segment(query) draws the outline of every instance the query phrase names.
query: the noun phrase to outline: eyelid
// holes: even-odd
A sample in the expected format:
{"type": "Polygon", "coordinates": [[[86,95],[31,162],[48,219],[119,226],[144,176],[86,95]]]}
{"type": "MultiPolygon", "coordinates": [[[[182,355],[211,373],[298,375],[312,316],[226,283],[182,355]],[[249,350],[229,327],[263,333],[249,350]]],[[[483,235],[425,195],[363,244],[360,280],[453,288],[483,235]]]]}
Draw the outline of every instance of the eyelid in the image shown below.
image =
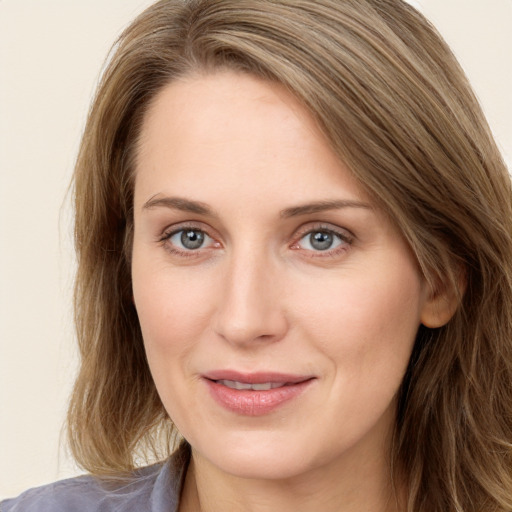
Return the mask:
{"type": "Polygon", "coordinates": [[[206,227],[203,223],[196,221],[184,221],[186,222],[177,223],[166,227],[157,238],[157,242],[164,246],[164,248],[172,254],[187,257],[198,257],[202,255],[204,251],[213,248],[220,248],[222,244],[218,241],[218,237],[212,233],[210,228],[206,227]],[[183,249],[170,243],[170,239],[176,234],[188,230],[199,231],[206,236],[213,242],[206,246],[194,250],[188,249],[183,249]]]}
{"type": "Polygon", "coordinates": [[[175,234],[181,231],[187,230],[187,229],[199,231],[204,233],[208,236],[213,239],[219,238],[215,235],[212,235],[212,229],[205,225],[201,222],[195,221],[184,221],[165,227],[158,236],[158,241],[164,241],[168,239],[175,234]]]}
{"type": "Polygon", "coordinates": [[[354,234],[349,230],[338,226],[323,222],[316,223],[309,223],[302,226],[296,231],[290,248],[294,250],[301,250],[313,257],[327,257],[336,255],[347,251],[349,247],[353,244],[356,238],[354,234]],[[324,251],[316,251],[308,249],[304,249],[299,246],[299,242],[306,236],[316,232],[325,232],[330,233],[340,238],[343,243],[332,249],[327,249],[324,251]]]}
{"type": "Polygon", "coordinates": [[[293,237],[296,242],[306,235],[312,232],[321,231],[332,233],[338,236],[348,243],[352,243],[356,238],[354,234],[349,230],[329,223],[321,222],[315,222],[311,223],[308,223],[300,227],[296,232],[293,237]]]}
{"type": "MultiPolygon", "coordinates": [[[[357,238],[349,229],[328,223],[324,222],[308,222],[297,229],[293,235],[292,240],[288,247],[293,250],[300,250],[312,257],[331,257],[347,251],[357,238]],[[318,250],[304,249],[298,245],[302,238],[312,233],[321,231],[333,234],[338,237],[343,243],[336,247],[322,251],[318,250]]],[[[209,249],[216,249],[222,247],[218,234],[209,226],[200,221],[183,221],[166,227],[157,237],[157,241],[163,245],[168,251],[174,254],[191,257],[198,257],[209,249]],[[182,249],[169,243],[170,238],[178,233],[189,229],[199,231],[203,233],[214,242],[208,245],[194,250],[188,249],[182,249]]]]}

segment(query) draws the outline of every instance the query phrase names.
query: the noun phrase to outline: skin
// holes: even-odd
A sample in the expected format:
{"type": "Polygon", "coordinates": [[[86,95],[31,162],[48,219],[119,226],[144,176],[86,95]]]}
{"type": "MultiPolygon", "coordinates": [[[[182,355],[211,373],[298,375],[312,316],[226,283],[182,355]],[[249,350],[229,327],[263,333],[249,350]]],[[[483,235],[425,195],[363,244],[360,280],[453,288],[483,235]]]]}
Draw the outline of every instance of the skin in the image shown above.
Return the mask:
{"type": "Polygon", "coordinates": [[[166,410],[194,451],[184,487],[180,511],[378,511],[397,510],[390,480],[389,449],[398,389],[410,356],[417,328],[422,322],[432,327],[444,324],[450,315],[445,298],[431,294],[406,243],[385,215],[377,209],[332,150],[306,110],[283,87],[232,71],[190,76],[174,82],[161,91],[144,118],[137,163],[134,206],[133,291],[151,371],[166,410]],[[305,392],[268,414],[247,417],[225,409],[212,399],[203,378],[206,371],[229,368],[243,372],[273,371],[314,377],[305,392]],[[195,250],[182,246],[180,228],[206,234],[202,246],[195,250]],[[332,248],[318,251],[309,235],[320,232],[332,235],[332,248]],[[292,210],[299,205],[342,200],[336,207],[292,210]],[[183,199],[201,204],[195,210],[183,199]]]}

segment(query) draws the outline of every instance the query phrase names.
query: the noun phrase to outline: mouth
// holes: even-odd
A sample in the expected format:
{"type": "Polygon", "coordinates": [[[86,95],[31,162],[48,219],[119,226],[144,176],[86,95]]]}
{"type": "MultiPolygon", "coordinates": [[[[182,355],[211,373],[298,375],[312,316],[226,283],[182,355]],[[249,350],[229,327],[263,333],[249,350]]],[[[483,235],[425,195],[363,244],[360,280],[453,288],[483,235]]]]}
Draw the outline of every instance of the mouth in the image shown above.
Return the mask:
{"type": "Polygon", "coordinates": [[[286,403],[300,396],[310,385],[316,377],[265,372],[261,373],[244,374],[231,371],[218,371],[209,373],[203,376],[212,397],[217,404],[230,412],[245,416],[259,416],[269,414],[286,403]]]}
{"type": "Polygon", "coordinates": [[[217,380],[216,383],[226,386],[231,389],[242,390],[267,391],[267,390],[279,388],[288,385],[293,385],[283,382],[277,382],[255,383],[248,383],[230,380],[217,380]]]}

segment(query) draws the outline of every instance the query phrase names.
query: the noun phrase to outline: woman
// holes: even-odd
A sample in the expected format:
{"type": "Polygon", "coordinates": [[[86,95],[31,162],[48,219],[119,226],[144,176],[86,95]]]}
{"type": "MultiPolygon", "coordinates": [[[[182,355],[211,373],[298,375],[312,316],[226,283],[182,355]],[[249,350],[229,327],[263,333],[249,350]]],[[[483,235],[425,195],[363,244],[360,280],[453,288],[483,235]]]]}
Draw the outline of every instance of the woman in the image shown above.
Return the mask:
{"type": "Polygon", "coordinates": [[[76,460],[93,475],[42,487],[2,504],[2,510],[100,510],[207,511],[228,510],[361,511],[512,511],[511,452],[511,198],[510,180],[479,107],[456,60],[428,22],[410,6],[398,0],[290,1],[218,0],[160,1],[140,16],[122,36],[106,70],[89,117],[75,172],[77,272],[76,315],[82,362],[70,407],[69,435],[76,460]],[[139,461],[157,457],[165,462],[139,469],[139,461]],[[174,441],[182,443],[172,456],[174,441]]]}

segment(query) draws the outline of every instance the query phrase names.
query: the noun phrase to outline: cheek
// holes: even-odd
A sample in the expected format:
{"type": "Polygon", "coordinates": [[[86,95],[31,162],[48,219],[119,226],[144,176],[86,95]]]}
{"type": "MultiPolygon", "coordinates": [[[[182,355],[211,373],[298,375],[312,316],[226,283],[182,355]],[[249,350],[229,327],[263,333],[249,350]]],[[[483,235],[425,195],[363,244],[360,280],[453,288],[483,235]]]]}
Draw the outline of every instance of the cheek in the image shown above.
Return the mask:
{"type": "Polygon", "coordinates": [[[186,278],[183,272],[170,268],[167,263],[144,262],[144,258],[137,258],[134,253],[132,270],[133,290],[135,303],[141,327],[149,367],[159,394],[168,414],[180,429],[179,418],[187,417],[186,412],[192,403],[189,391],[194,384],[194,374],[190,370],[191,356],[204,336],[210,323],[211,309],[211,290],[199,279],[191,279],[189,273],[186,278]]]}
{"type": "MultiPolygon", "coordinates": [[[[314,342],[316,350],[322,353],[326,366],[325,376],[330,392],[326,394],[322,409],[331,412],[333,417],[329,421],[334,425],[343,425],[346,436],[339,443],[355,442],[362,432],[367,432],[383,418],[390,418],[385,412],[393,410],[395,397],[405,374],[420,321],[420,312],[422,301],[422,285],[415,268],[405,266],[398,272],[376,272],[370,271],[344,275],[342,279],[325,282],[321,294],[318,287],[308,288],[309,292],[302,294],[302,325],[304,338],[314,342]]],[[[327,421],[319,410],[318,417],[327,421]]]]}
{"type": "Polygon", "coordinates": [[[191,280],[189,273],[170,268],[165,262],[161,263],[152,261],[145,264],[144,258],[138,258],[134,250],[132,270],[133,290],[135,303],[147,352],[150,359],[153,353],[158,356],[175,355],[182,351],[186,351],[194,345],[206,328],[210,315],[212,301],[207,298],[211,295],[211,290],[199,276],[191,280]]]}
{"type": "Polygon", "coordinates": [[[301,286],[302,293],[295,295],[300,301],[294,309],[299,312],[297,322],[306,330],[304,334],[306,338],[315,340],[317,345],[331,360],[332,364],[339,368],[341,366],[351,375],[360,378],[367,378],[367,373],[382,371],[382,375],[396,367],[398,373],[404,370],[409,358],[420,321],[423,299],[422,282],[414,266],[410,265],[402,265],[398,268],[383,264],[373,268],[365,267],[365,271],[358,272],[354,269],[337,278],[316,282],[314,286],[305,282],[301,286]]]}

